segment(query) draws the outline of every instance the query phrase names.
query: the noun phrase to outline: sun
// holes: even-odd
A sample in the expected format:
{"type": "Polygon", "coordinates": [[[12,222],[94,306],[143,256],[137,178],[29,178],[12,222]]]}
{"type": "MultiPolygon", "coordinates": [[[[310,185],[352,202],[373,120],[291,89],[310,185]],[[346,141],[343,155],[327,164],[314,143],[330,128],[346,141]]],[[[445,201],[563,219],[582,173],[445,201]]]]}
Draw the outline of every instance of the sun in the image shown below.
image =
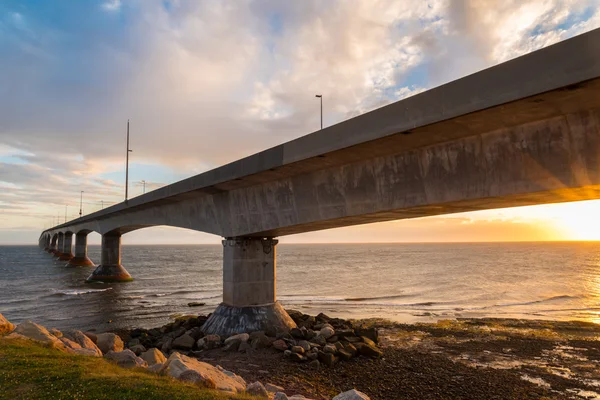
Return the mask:
{"type": "Polygon", "coordinates": [[[574,240],[591,241],[600,240],[600,226],[597,221],[600,221],[600,200],[594,200],[592,201],[586,201],[560,204],[553,208],[550,216],[556,223],[564,233],[565,239],[570,240],[574,240]]]}

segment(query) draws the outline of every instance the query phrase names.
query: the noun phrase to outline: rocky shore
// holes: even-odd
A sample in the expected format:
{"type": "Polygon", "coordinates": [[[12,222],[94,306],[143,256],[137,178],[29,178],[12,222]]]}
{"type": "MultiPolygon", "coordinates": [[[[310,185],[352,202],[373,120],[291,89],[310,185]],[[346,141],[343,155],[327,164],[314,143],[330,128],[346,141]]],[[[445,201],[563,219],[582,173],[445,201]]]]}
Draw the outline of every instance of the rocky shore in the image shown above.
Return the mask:
{"type": "MultiPolygon", "coordinates": [[[[204,336],[200,329],[207,316],[184,316],[162,327],[100,334],[82,333],[98,347],[104,356],[125,367],[141,367],[204,387],[212,387],[234,393],[242,391],[263,397],[281,399],[518,399],[581,399],[600,398],[600,326],[594,323],[488,319],[443,321],[433,324],[400,324],[382,320],[347,321],[323,315],[311,316],[292,310],[287,310],[299,327],[286,334],[277,336],[272,332],[254,332],[223,338],[213,335],[204,336]]],[[[84,350],[91,346],[82,337],[71,332],[63,332],[62,345],[69,347],[70,341],[80,344],[84,350]]],[[[20,331],[18,326],[11,335],[20,331]]]]}

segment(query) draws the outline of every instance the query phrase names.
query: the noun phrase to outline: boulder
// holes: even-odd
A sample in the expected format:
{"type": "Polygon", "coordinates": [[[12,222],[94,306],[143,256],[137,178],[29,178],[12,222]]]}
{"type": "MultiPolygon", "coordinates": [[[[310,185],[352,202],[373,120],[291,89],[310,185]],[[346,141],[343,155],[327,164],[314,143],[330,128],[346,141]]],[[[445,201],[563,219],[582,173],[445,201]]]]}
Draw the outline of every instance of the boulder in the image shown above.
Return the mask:
{"type": "Polygon", "coordinates": [[[323,346],[326,345],[327,342],[325,337],[320,334],[319,334],[313,338],[312,341],[313,342],[316,344],[323,346]]]}
{"type": "Polygon", "coordinates": [[[57,349],[64,351],[69,351],[67,346],[52,334],[44,327],[30,321],[25,321],[18,325],[8,337],[24,337],[28,339],[34,340],[48,344],[57,349]]]}
{"type": "Polygon", "coordinates": [[[293,328],[290,330],[290,334],[293,338],[298,339],[304,339],[304,335],[300,328],[293,328]]]}
{"type": "Polygon", "coordinates": [[[263,331],[258,331],[250,334],[250,338],[249,340],[251,345],[253,349],[260,349],[269,348],[274,341],[274,339],[273,338],[269,338],[263,331]]]}
{"type": "Polygon", "coordinates": [[[361,327],[359,328],[355,328],[355,332],[356,336],[363,336],[368,338],[374,342],[376,344],[380,343],[379,342],[379,337],[378,332],[376,328],[371,328],[361,327]]]}
{"type": "Polygon", "coordinates": [[[156,348],[152,348],[140,354],[140,358],[147,362],[148,365],[151,366],[164,363],[167,360],[163,353],[158,349],[156,348]]]}
{"type": "Polygon", "coordinates": [[[370,398],[365,394],[355,389],[353,389],[339,394],[332,399],[334,400],[370,400],[370,398]]]}
{"type": "Polygon", "coordinates": [[[225,350],[237,350],[239,347],[241,343],[247,343],[249,339],[249,334],[245,333],[241,333],[243,334],[238,334],[228,337],[224,342],[225,350]]]}
{"type": "Polygon", "coordinates": [[[355,346],[359,354],[364,356],[366,357],[375,358],[379,358],[383,356],[383,352],[378,348],[369,344],[365,343],[357,343],[353,346],[355,346]]]}
{"type": "Polygon", "coordinates": [[[191,350],[196,342],[193,337],[188,334],[182,334],[184,335],[180,336],[173,340],[172,344],[172,348],[186,350],[191,350]]]}
{"type": "Polygon", "coordinates": [[[101,350],[104,355],[111,351],[115,352],[119,352],[123,351],[124,347],[124,343],[119,336],[113,333],[102,333],[97,335],[97,347],[101,350]]]}
{"type": "Polygon", "coordinates": [[[284,340],[280,339],[276,340],[272,344],[274,348],[280,351],[284,351],[288,349],[288,345],[284,340]]]}
{"type": "Polygon", "coordinates": [[[339,352],[337,353],[342,360],[349,360],[353,357],[351,353],[350,353],[345,350],[342,349],[337,351],[339,352]]]}
{"type": "Polygon", "coordinates": [[[95,333],[89,332],[84,332],[84,335],[88,337],[94,344],[97,344],[97,335],[95,333]]]}
{"type": "Polygon", "coordinates": [[[326,339],[328,339],[333,336],[335,332],[332,326],[327,325],[323,327],[322,327],[319,333],[319,335],[326,339]]]}
{"type": "Polygon", "coordinates": [[[164,342],[161,347],[161,351],[166,354],[170,352],[172,348],[173,339],[171,338],[167,338],[164,342]]]}
{"type": "Polygon", "coordinates": [[[323,352],[327,353],[336,354],[337,350],[338,351],[335,345],[331,344],[324,345],[323,352]]]}
{"type": "Polygon", "coordinates": [[[0,315],[0,334],[4,334],[12,332],[14,330],[15,326],[11,323],[1,314],[0,315]]]}
{"type": "Polygon", "coordinates": [[[334,354],[330,353],[326,353],[321,351],[319,351],[318,356],[318,361],[323,364],[329,367],[332,367],[335,363],[336,362],[336,358],[334,354]]]}
{"type": "Polygon", "coordinates": [[[59,330],[55,328],[51,328],[49,331],[51,334],[58,338],[59,338],[63,337],[63,333],[59,330]]]}
{"type": "Polygon", "coordinates": [[[130,348],[131,352],[132,351],[138,356],[147,350],[142,344],[138,344],[131,347],[130,348]]]}
{"type": "Polygon", "coordinates": [[[246,383],[242,378],[234,374],[219,367],[215,367],[211,365],[177,353],[173,353],[164,364],[160,372],[170,376],[176,379],[183,377],[186,381],[206,386],[206,384],[211,385],[214,383],[214,387],[219,390],[235,393],[240,393],[246,390],[246,383]]]}
{"type": "Polygon", "coordinates": [[[268,392],[264,385],[261,382],[257,381],[256,382],[249,384],[246,389],[246,392],[254,396],[262,397],[264,398],[268,398],[268,392]]]}
{"type": "Polygon", "coordinates": [[[109,351],[104,357],[108,359],[117,363],[117,365],[123,368],[146,367],[149,365],[142,358],[138,357],[131,350],[127,349],[122,351],[117,352],[113,351],[109,351]]]}
{"type": "Polygon", "coordinates": [[[288,396],[285,393],[281,392],[276,392],[273,400],[289,400],[288,396]]]}
{"type": "Polygon", "coordinates": [[[79,345],[83,349],[91,350],[94,356],[102,357],[102,352],[98,347],[87,335],[80,331],[74,330],[76,331],[67,331],[63,333],[64,337],[68,338],[79,345]]]}
{"type": "Polygon", "coordinates": [[[148,367],[148,371],[159,374],[163,366],[163,363],[159,363],[157,364],[151,365],[148,367]]]}
{"type": "Polygon", "coordinates": [[[65,337],[61,337],[59,340],[65,344],[68,348],[73,349],[81,349],[81,347],[78,343],[74,342],[69,339],[65,337]]]}
{"type": "Polygon", "coordinates": [[[302,355],[305,351],[303,347],[299,346],[293,346],[291,349],[292,352],[295,353],[302,355]]]}
{"type": "Polygon", "coordinates": [[[371,346],[376,346],[376,343],[369,338],[365,336],[361,336],[360,339],[361,337],[362,342],[367,344],[371,346]]]}
{"type": "Polygon", "coordinates": [[[268,383],[264,385],[266,390],[269,392],[274,393],[280,392],[284,392],[285,390],[283,387],[268,383]]]}
{"type": "Polygon", "coordinates": [[[304,340],[300,340],[299,342],[298,340],[298,346],[302,347],[303,348],[305,352],[309,351],[311,347],[308,341],[304,340]]]}
{"type": "Polygon", "coordinates": [[[198,349],[206,349],[208,350],[217,348],[221,346],[221,339],[219,335],[206,335],[206,336],[198,340],[197,345],[198,349]]]}
{"type": "Polygon", "coordinates": [[[238,352],[245,353],[251,352],[253,349],[253,347],[247,342],[241,342],[238,348],[238,352]]]}

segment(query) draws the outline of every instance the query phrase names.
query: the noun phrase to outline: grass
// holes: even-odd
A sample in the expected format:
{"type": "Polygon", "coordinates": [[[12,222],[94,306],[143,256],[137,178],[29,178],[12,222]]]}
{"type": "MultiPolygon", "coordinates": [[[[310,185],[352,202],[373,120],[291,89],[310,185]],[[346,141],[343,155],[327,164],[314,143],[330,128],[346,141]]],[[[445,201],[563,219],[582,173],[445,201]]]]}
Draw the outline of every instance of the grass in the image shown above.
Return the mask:
{"type": "Polygon", "coordinates": [[[0,338],[0,399],[133,399],[153,400],[168,399],[219,400],[224,399],[252,399],[253,397],[245,395],[229,395],[214,390],[202,389],[197,386],[180,382],[169,377],[159,376],[143,369],[123,369],[101,358],[66,354],[34,342],[22,340],[7,340],[0,338]]]}

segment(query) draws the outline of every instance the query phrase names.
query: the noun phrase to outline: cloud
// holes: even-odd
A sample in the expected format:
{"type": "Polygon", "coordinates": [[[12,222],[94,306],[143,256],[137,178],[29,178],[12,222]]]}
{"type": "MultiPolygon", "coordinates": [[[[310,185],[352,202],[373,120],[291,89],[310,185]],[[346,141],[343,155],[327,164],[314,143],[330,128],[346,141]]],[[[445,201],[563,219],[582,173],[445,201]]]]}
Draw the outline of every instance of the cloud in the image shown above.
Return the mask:
{"type": "Polygon", "coordinates": [[[100,3],[78,2],[72,5],[7,2],[0,5],[0,153],[3,163],[0,179],[17,187],[0,194],[0,200],[22,205],[32,201],[62,204],[74,204],[81,189],[92,202],[121,200],[122,178],[106,179],[113,172],[122,175],[126,119],[131,119],[132,159],[140,165],[156,165],[155,169],[143,167],[134,180],[147,179],[150,188],[171,182],[154,175],[159,169],[173,171],[169,176],[192,175],[319,129],[319,102],[313,95],[322,93],[326,126],[599,26],[600,14],[595,0],[542,0],[522,1],[461,0],[399,1],[388,0],[283,2],[272,0],[213,1],[112,0],[100,3]]]}

